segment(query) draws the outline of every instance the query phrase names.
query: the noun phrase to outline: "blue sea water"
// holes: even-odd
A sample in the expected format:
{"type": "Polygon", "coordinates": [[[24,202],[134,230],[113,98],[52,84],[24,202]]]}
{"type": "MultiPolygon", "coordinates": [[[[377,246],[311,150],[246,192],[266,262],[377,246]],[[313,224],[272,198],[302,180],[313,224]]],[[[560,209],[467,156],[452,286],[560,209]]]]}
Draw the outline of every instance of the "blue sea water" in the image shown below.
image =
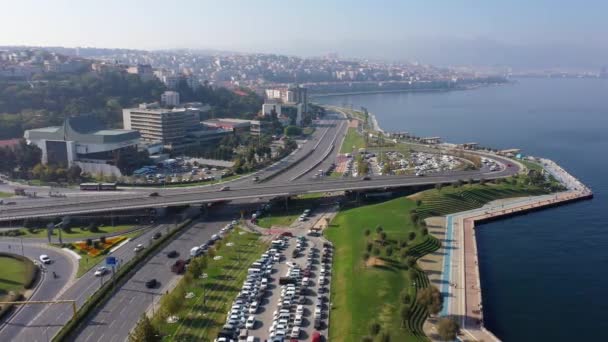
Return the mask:
{"type": "Polygon", "coordinates": [[[497,148],[521,148],[524,154],[549,157],[593,189],[595,199],[481,225],[477,230],[485,321],[487,327],[505,341],[608,341],[608,215],[608,89],[608,79],[518,79],[512,84],[462,91],[430,93],[401,93],[350,95],[315,98],[316,102],[339,105],[364,106],[375,115],[385,131],[407,131],[419,136],[441,136],[444,140],[457,143],[474,142],[497,148]]]}

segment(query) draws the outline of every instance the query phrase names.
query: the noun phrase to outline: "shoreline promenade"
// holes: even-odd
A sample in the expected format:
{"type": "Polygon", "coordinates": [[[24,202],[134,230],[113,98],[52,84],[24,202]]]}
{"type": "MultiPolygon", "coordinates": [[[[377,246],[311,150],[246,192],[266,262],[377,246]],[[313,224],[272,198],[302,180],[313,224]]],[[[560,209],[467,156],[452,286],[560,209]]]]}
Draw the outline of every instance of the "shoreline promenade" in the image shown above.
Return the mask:
{"type": "Polygon", "coordinates": [[[444,297],[444,307],[439,316],[447,316],[454,317],[461,327],[460,340],[485,341],[501,341],[483,326],[483,306],[479,273],[476,237],[475,232],[475,223],[559,205],[593,197],[592,191],[555,163],[546,159],[541,159],[544,169],[562,183],[568,190],[547,195],[496,201],[481,208],[446,216],[446,238],[444,243],[446,252],[444,259],[441,280],[441,291],[444,297]]]}

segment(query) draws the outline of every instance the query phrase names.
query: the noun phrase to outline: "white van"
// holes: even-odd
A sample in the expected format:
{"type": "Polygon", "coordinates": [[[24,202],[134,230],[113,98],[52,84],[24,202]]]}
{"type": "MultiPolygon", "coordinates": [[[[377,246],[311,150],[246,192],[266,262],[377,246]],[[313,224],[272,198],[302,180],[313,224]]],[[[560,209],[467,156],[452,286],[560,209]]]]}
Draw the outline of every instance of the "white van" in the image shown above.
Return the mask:
{"type": "Polygon", "coordinates": [[[196,247],[191,248],[190,252],[190,256],[193,257],[195,257],[201,254],[202,250],[199,246],[194,246],[196,247]]]}

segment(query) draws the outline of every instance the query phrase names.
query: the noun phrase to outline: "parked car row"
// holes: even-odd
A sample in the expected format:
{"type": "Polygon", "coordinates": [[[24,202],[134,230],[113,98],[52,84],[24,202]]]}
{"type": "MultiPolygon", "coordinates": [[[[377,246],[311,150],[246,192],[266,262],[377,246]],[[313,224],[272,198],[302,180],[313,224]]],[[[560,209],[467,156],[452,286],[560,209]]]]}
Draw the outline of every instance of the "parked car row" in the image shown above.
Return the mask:
{"type": "Polygon", "coordinates": [[[271,244],[271,247],[264,253],[260,257],[257,261],[253,262],[247,272],[247,276],[242,286],[241,290],[235,299],[227,315],[225,324],[217,337],[216,342],[225,341],[230,341],[238,336],[239,341],[255,341],[254,336],[248,336],[248,330],[256,327],[257,322],[255,315],[258,311],[262,301],[270,282],[270,277],[273,268],[273,264],[280,261],[282,257],[281,251],[285,246],[278,243],[271,244]]]}

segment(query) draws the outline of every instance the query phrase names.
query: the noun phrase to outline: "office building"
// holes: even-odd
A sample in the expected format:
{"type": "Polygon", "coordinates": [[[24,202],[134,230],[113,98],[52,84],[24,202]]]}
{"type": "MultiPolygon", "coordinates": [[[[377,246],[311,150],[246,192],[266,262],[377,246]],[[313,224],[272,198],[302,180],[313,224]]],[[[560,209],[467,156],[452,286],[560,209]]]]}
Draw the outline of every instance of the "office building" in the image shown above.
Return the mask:
{"type": "Polygon", "coordinates": [[[186,138],[187,132],[200,129],[199,114],[198,108],[176,108],[170,109],[160,107],[158,103],[152,103],[150,104],[142,104],[137,108],[123,109],[123,125],[125,129],[132,129],[140,132],[142,140],[152,142],[161,142],[167,150],[179,150],[185,148],[186,138]]]}
{"type": "Polygon", "coordinates": [[[180,102],[180,97],[178,92],[172,91],[165,91],[161,96],[161,104],[166,107],[170,106],[175,107],[179,106],[180,102]]]}

